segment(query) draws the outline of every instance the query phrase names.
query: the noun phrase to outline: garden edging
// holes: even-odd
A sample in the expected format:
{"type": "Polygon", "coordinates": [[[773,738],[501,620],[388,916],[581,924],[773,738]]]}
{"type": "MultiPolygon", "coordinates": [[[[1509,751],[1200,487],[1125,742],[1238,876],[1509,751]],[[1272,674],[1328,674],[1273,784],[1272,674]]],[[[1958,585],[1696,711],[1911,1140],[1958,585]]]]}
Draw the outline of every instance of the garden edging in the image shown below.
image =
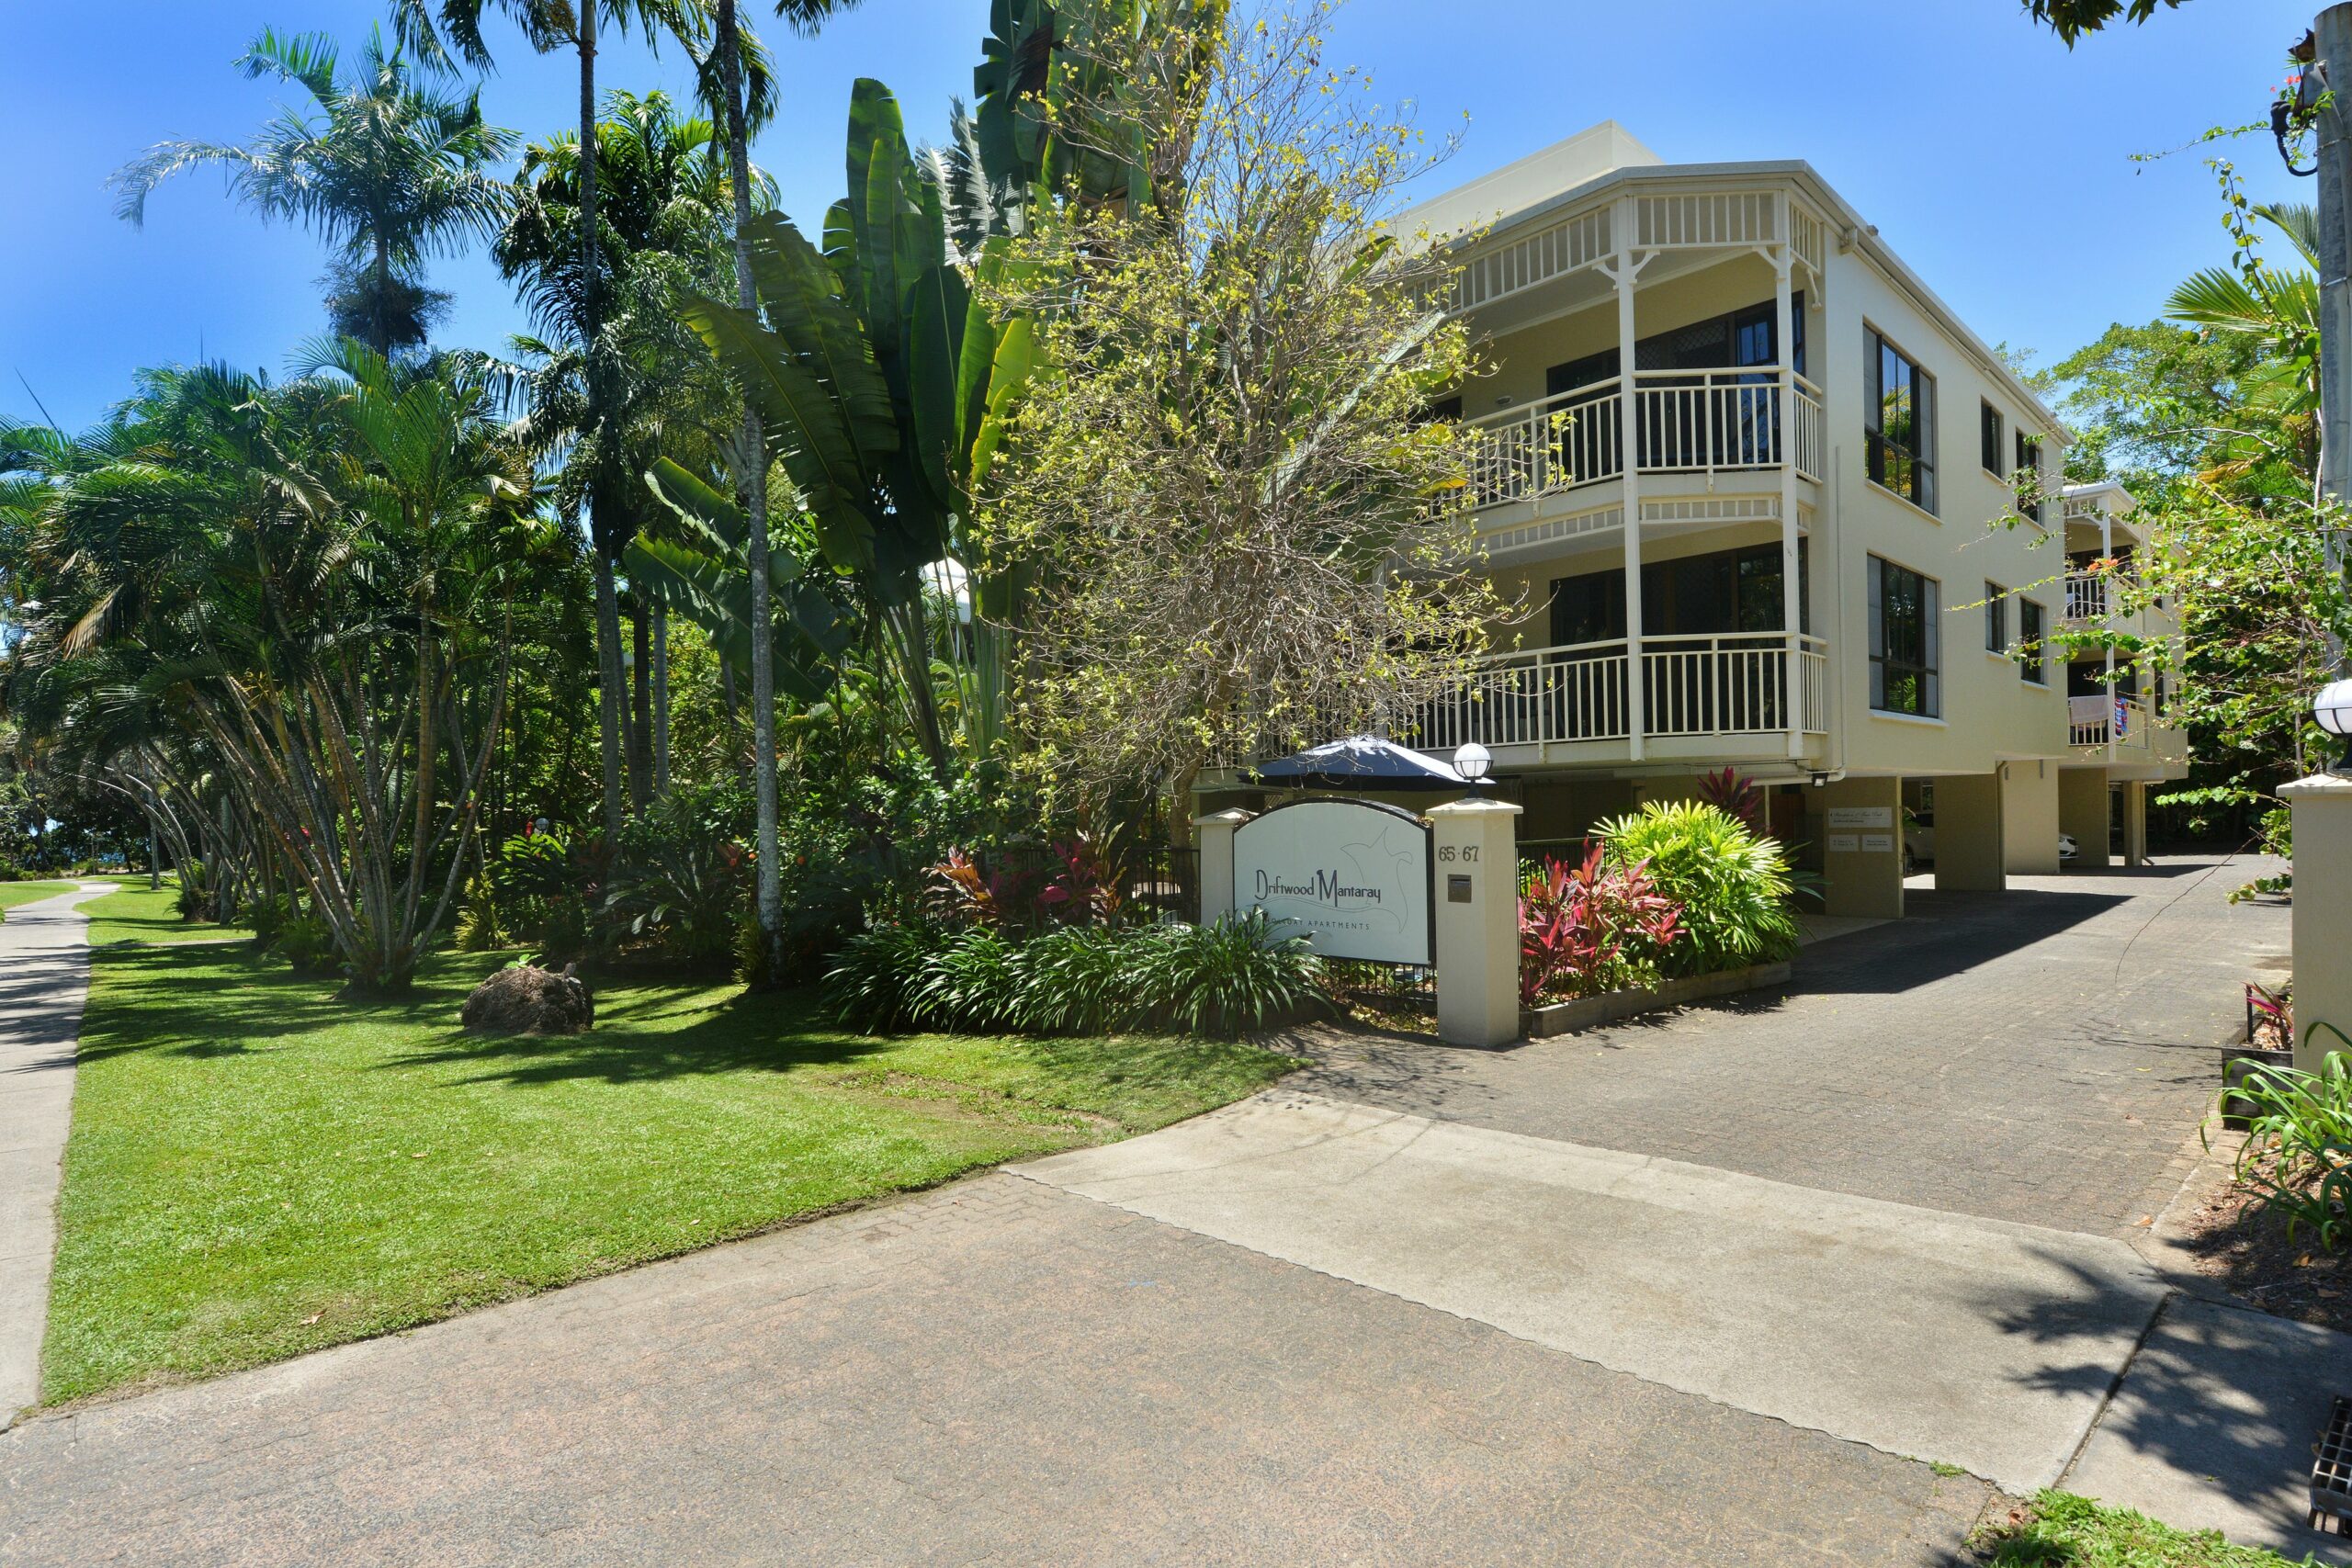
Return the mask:
{"type": "Polygon", "coordinates": [[[1786,983],[1793,971],[1786,960],[1667,981],[1654,989],[1620,990],[1545,1006],[1521,1009],[1521,1035],[1531,1040],[1577,1032],[1634,1016],[1786,983]]]}

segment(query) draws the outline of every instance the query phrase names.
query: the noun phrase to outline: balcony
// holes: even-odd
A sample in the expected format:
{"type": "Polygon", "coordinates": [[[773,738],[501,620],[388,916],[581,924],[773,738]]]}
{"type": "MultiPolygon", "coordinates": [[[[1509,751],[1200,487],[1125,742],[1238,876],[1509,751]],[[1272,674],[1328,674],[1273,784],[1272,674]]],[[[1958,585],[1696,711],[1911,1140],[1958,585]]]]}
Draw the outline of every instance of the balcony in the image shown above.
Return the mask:
{"type": "MultiPolygon", "coordinates": [[[[1778,412],[1782,375],[1775,370],[1636,371],[1632,382],[1636,415],[1632,443],[1636,473],[1704,477],[1711,491],[1719,474],[1772,470],[1792,462],[1799,475],[1818,483],[1825,468],[1825,420],[1819,389],[1801,376],[1793,378],[1793,436],[1782,430],[1778,412]]],[[[1620,378],[1468,422],[1473,436],[1470,479],[1474,505],[1483,508],[1537,498],[1623,477],[1629,443],[1623,419],[1624,389],[1620,378]]]]}
{"type": "MultiPolygon", "coordinates": [[[[1500,761],[1537,761],[1552,747],[1629,742],[1634,732],[1626,683],[1631,657],[1624,638],[1488,656],[1473,673],[1416,713],[1409,743],[1440,754],[1474,739],[1494,750],[1536,748],[1537,759],[1498,755],[1500,761]]],[[[1640,649],[1643,703],[1642,733],[1645,739],[1719,740],[1741,737],[1784,737],[1789,728],[1786,674],[1791,653],[1784,633],[1645,637],[1640,649]]],[[[1821,734],[1827,727],[1827,644],[1820,637],[1802,637],[1796,652],[1803,730],[1821,734]]]]}
{"type": "Polygon", "coordinates": [[[2068,700],[2069,744],[2076,746],[2108,746],[2111,741],[2116,747],[2147,750],[2152,745],[2152,722],[2145,704],[2134,696],[2093,694],[2071,696],[2068,700]]]}
{"type": "Polygon", "coordinates": [[[2097,622],[2107,618],[2111,602],[2109,573],[2095,572],[2069,572],[2064,579],[2064,619],[2071,623],[2097,622]]]}

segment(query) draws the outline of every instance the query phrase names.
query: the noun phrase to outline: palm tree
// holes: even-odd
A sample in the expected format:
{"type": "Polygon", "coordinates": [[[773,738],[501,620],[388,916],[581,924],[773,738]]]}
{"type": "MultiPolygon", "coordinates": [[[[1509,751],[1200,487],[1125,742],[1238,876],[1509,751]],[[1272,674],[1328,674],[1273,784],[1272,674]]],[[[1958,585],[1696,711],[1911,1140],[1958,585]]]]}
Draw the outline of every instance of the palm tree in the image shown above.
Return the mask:
{"type": "MultiPolygon", "coordinates": [[[[2250,225],[2243,225],[2236,268],[2209,267],[2195,273],[2175,289],[2165,304],[2169,318],[2234,338],[2254,350],[2255,363],[2245,376],[2243,389],[2249,403],[2280,422],[2301,448],[2305,462],[2315,457],[2320,401],[2319,245],[2316,210],[2306,204],[2262,204],[2248,209],[2285,236],[2305,264],[2299,269],[2272,268],[2252,247],[2250,225]]],[[[2209,471],[2208,478],[2240,472],[2261,457],[2261,442],[2238,436],[2227,460],[2209,471]]]]}
{"type": "MultiPolygon", "coordinates": [[[[773,977],[783,970],[778,778],[775,725],[774,634],[770,576],[771,550],[765,446],[757,404],[747,398],[743,413],[743,479],[747,506],[756,819],[757,919],[768,948],[764,976],[773,977]]],[[[757,44],[739,21],[737,0],[716,0],[712,56],[718,62],[733,198],[736,304],[746,312],[758,309],[752,261],[749,142],[752,113],[769,106],[747,101],[745,59],[757,44]]],[[[859,0],[777,0],[776,15],[801,36],[812,36],[832,16],[854,8],[859,0]]]]}
{"type": "Polygon", "coordinates": [[[278,389],[215,367],[156,373],[113,428],[44,478],[25,556],[40,599],[13,671],[8,709],[73,772],[169,785],[234,800],[245,819],[236,835],[292,874],[359,989],[401,991],[454,902],[503,712],[510,669],[514,569],[536,536],[529,461],[505,436],[477,375],[447,358],[397,365],[347,337],[309,350],[312,376],[278,389]]]}
{"type": "MultiPolygon", "coordinates": [[[[579,142],[594,144],[597,105],[595,67],[600,21],[641,30],[650,43],[663,31],[695,38],[704,0],[441,0],[436,19],[430,0],[393,0],[393,23],[401,39],[424,59],[447,61],[442,33],[470,65],[487,72],[494,63],[481,29],[485,15],[493,8],[513,19],[536,51],[548,52],[569,44],[578,60],[579,142]]],[[[624,823],[620,628],[614,566],[627,540],[615,535],[614,491],[628,479],[607,464],[589,482],[590,536],[597,609],[604,818],[606,833],[616,834],[624,823]]],[[[580,163],[579,197],[583,341],[593,346],[599,342],[603,285],[599,254],[596,159],[580,163]]],[[[605,419],[611,408],[609,367],[593,352],[585,369],[592,418],[605,419]]]]}
{"type": "Polygon", "coordinates": [[[175,175],[207,164],[225,168],[231,193],[266,217],[302,222],[336,248],[328,304],[335,331],[362,339],[382,355],[420,344],[447,298],[424,287],[424,260],[493,231],[502,217],[503,187],[482,171],[508,155],[517,140],[514,132],[484,123],[475,93],[456,98],[422,81],[408,57],[371,29],[355,74],[340,76],[337,46],[321,33],[286,37],[265,29],[237,63],[246,76],[300,84],[311,98],[311,109],[286,108],[245,146],[181,140],[158,143],[112,176],[119,217],[141,224],[149,194],[175,175]]]}
{"type": "MultiPolygon", "coordinates": [[[[507,281],[520,285],[535,332],[514,341],[528,364],[506,369],[528,410],[525,425],[540,455],[569,448],[554,495],[566,514],[576,514],[594,474],[643,474],[662,451],[681,449],[683,432],[722,427],[732,415],[718,402],[724,391],[706,352],[672,309],[677,289],[714,288],[726,263],[727,164],[709,120],[678,117],[666,95],[612,94],[597,129],[597,185],[605,263],[598,339],[590,341],[577,217],[582,173],[578,139],[566,132],[526,150],[510,220],[491,253],[507,281]],[[593,361],[605,369],[602,418],[592,409],[586,375],[593,361]]],[[[639,807],[666,788],[666,619],[662,601],[636,592],[633,631],[652,656],[638,660],[624,750],[633,799],[639,807]]],[[[654,507],[644,488],[621,484],[605,493],[605,535],[625,554],[654,507]]]]}

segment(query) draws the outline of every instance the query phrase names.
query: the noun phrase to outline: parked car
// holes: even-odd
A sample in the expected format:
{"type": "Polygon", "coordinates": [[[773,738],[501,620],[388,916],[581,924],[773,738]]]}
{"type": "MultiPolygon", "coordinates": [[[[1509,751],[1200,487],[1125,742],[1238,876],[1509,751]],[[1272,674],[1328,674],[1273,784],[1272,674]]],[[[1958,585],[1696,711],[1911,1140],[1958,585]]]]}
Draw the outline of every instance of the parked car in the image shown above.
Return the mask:
{"type": "Polygon", "coordinates": [[[2059,855],[2062,864],[2075,861],[2079,856],[2079,850],[2075,839],[2070,834],[2062,832],[2059,836],[2059,855]]]}
{"type": "Polygon", "coordinates": [[[1905,808],[1904,816],[1903,869],[1905,875],[1912,874],[1922,865],[1933,865],[1935,859],[1934,815],[1932,811],[1916,811],[1905,808]]]}

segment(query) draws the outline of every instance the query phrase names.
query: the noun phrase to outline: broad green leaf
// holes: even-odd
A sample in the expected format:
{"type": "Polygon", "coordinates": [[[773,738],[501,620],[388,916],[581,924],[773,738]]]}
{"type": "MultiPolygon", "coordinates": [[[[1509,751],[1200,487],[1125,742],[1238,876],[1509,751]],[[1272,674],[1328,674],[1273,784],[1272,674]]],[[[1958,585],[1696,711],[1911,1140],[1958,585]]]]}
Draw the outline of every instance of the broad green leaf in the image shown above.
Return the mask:
{"type": "Polygon", "coordinates": [[[921,277],[914,293],[909,353],[910,409],[922,475],[941,508],[956,511],[962,504],[962,477],[966,449],[956,395],[963,331],[971,304],[970,293],[959,272],[945,264],[935,264],[921,277]]]}

